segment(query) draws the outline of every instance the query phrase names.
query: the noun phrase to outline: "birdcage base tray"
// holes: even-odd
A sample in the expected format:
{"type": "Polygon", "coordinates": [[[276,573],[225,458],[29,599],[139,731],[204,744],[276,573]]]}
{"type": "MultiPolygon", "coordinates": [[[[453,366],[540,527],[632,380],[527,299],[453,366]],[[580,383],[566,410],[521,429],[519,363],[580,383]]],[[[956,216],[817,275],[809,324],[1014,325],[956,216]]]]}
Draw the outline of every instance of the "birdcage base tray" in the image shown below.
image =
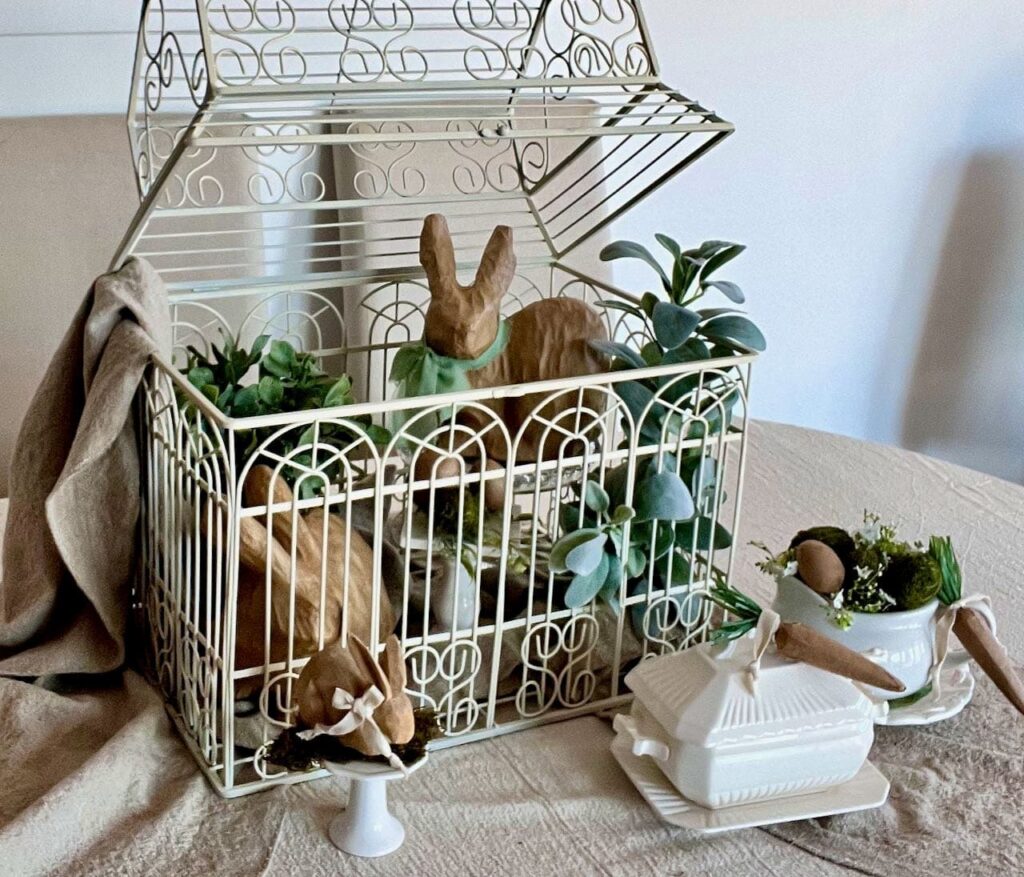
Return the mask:
{"type": "Polygon", "coordinates": [[[332,821],[328,830],[330,841],[340,850],[348,854],[366,858],[380,857],[396,851],[404,844],[405,830],[401,822],[390,813],[387,803],[387,784],[404,778],[420,768],[429,757],[425,755],[408,766],[406,773],[383,764],[368,762],[324,763],[324,767],[334,776],[350,780],[348,805],[332,821]]]}
{"type": "Polygon", "coordinates": [[[665,822],[705,836],[748,828],[871,809],[882,805],[887,800],[890,782],[867,760],[854,778],[845,783],[814,793],[733,806],[714,810],[703,807],[683,797],[651,759],[634,755],[632,751],[632,741],[626,734],[618,733],[610,749],[620,766],[655,813],[665,822]]]}

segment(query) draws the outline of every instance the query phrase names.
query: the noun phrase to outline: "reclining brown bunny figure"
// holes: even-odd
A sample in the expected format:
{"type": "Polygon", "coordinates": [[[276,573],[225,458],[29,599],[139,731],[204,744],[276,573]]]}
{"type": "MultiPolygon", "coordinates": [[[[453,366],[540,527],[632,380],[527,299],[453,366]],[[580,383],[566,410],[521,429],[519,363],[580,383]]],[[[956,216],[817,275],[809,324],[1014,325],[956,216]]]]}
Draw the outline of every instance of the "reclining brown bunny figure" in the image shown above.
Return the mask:
{"type": "MultiPolygon", "coordinates": [[[[435,213],[426,217],[420,238],[420,259],[427,277],[431,298],[425,317],[424,342],[434,353],[457,360],[479,359],[496,341],[501,327],[501,302],[511,286],[516,269],[512,230],[505,225],[496,227],[486,247],[474,282],[466,287],[458,283],[453,245],[445,217],[435,213]]],[[[502,351],[481,368],[466,373],[471,387],[480,388],[568,378],[600,373],[607,369],[607,359],[592,349],[590,341],[607,339],[606,325],[597,312],[582,300],[558,297],[533,302],[507,319],[507,343],[502,351]]],[[[513,440],[531,413],[547,394],[533,394],[489,403],[505,423],[513,440]]],[[[540,448],[542,428],[539,424],[528,427],[515,454],[518,462],[552,458],[557,455],[561,437],[552,437],[540,448]]],[[[504,461],[507,454],[504,439],[492,429],[484,437],[489,459],[504,461]]],[[[548,419],[576,405],[577,397],[570,395],[544,407],[541,414],[548,419]]],[[[596,393],[589,403],[602,408],[596,393]]],[[[465,419],[472,419],[472,412],[466,412],[465,419]]]]}
{"type": "MultiPolygon", "coordinates": [[[[323,643],[325,647],[340,639],[343,615],[347,617],[347,633],[369,640],[372,608],[373,550],[354,528],[349,532],[344,520],[321,507],[295,517],[294,533],[292,508],[273,513],[271,534],[265,529],[263,516],[239,518],[239,570],[235,660],[236,670],[254,667],[287,659],[289,623],[291,615],[291,570],[293,546],[295,553],[294,622],[291,656],[301,659],[320,650],[321,600],[321,576],[325,530],[327,553],[323,612],[323,643]],[[270,571],[270,656],[265,655],[265,639],[268,559],[270,571]]],[[[282,476],[275,477],[270,466],[254,466],[245,481],[243,492],[246,506],[267,505],[273,483],[273,503],[293,503],[293,494],[282,476]]],[[[386,637],[395,627],[395,617],[385,589],[381,585],[379,605],[379,637],[386,637]]],[[[245,697],[264,684],[261,677],[239,681],[235,695],[245,697]]]]}
{"type": "Polygon", "coordinates": [[[340,743],[369,756],[390,756],[390,744],[408,744],[415,732],[415,719],[411,700],[405,692],[406,674],[403,653],[398,638],[392,634],[387,640],[380,664],[360,638],[349,635],[347,646],[339,640],[314,656],[303,669],[295,688],[295,694],[300,724],[309,730],[300,733],[308,739],[324,733],[335,736],[340,743]]]}

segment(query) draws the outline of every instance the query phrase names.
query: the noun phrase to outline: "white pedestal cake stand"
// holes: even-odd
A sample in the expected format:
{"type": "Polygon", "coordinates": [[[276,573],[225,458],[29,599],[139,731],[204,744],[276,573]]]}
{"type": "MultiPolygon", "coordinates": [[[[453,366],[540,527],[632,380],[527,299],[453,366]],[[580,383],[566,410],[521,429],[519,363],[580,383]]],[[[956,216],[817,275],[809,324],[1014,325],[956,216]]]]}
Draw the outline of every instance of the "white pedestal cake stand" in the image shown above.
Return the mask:
{"type": "Polygon", "coordinates": [[[426,754],[408,767],[408,774],[384,764],[358,761],[342,763],[324,762],[324,767],[333,774],[351,780],[347,807],[330,823],[329,834],[331,842],[341,851],[357,856],[370,858],[386,855],[398,849],[404,841],[405,831],[400,821],[390,813],[387,803],[387,783],[404,778],[422,766],[429,758],[426,754]]]}

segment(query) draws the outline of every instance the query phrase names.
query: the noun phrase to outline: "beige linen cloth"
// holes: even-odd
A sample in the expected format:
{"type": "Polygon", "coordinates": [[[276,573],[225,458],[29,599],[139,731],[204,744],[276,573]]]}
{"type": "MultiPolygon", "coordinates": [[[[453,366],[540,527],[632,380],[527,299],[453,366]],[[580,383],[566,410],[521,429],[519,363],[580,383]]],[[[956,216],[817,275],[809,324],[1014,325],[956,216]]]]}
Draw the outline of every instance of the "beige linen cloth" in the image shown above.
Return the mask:
{"type": "MultiPolygon", "coordinates": [[[[853,874],[908,877],[964,877],[1024,874],[1020,794],[1024,773],[1024,723],[984,678],[970,707],[955,719],[929,728],[879,728],[871,758],[893,782],[889,802],[869,812],[700,838],[662,822],[652,813],[607,751],[613,735],[607,723],[592,716],[434,753],[424,768],[391,788],[392,809],[407,827],[405,847],[377,861],[343,856],[327,842],[327,827],[347,798],[345,783],[332,779],[281,787],[230,802],[214,795],[170,725],[158,695],[132,670],[90,679],[87,688],[0,678],[0,874],[4,877],[102,875],[418,875],[714,875],[724,877],[836,877],[853,874]]],[[[787,426],[753,424],[745,502],[745,538],[759,536],[774,545],[800,527],[822,521],[855,522],[865,505],[903,524],[908,538],[949,531],[962,551],[969,586],[992,594],[1010,652],[1019,657],[1024,614],[1020,588],[1024,575],[1024,488],[914,455],[787,426]]],[[[738,584],[765,600],[764,582],[752,567],[758,553],[743,547],[737,560],[738,584]]]]}
{"type": "Polygon", "coordinates": [[[0,585],[0,674],[27,676],[63,673],[93,673],[113,670],[123,664],[128,598],[139,504],[139,468],[132,418],[132,403],[150,353],[169,348],[170,323],[166,290],[151,265],[133,258],[118,271],[97,279],[64,337],[32,401],[18,438],[10,477],[10,507],[3,545],[4,576],[0,585]]]}

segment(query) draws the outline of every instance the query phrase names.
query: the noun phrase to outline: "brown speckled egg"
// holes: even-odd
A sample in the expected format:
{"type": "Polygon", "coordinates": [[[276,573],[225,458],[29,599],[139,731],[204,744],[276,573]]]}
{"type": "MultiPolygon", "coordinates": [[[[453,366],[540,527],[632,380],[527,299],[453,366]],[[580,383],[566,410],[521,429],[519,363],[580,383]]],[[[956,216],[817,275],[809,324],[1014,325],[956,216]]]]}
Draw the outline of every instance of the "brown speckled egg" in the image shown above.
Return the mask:
{"type": "MultiPolygon", "coordinates": [[[[505,478],[496,478],[484,482],[484,497],[486,509],[491,512],[499,512],[503,510],[505,501],[505,478]]],[[[500,470],[504,471],[504,467],[499,463],[493,460],[487,460],[485,465],[487,471],[500,470]]]]}
{"type": "Polygon", "coordinates": [[[827,545],[817,540],[808,540],[798,545],[795,551],[799,578],[818,594],[831,595],[841,590],[845,576],[845,569],[837,553],[827,545]]]}
{"type": "Polygon", "coordinates": [[[441,460],[438,453],[427,448],[419,455],[414,468],[414,480],[430,481],[432,478],[437,480],[459,476],[461,470],[459,460],[454,457],[446,457],[441,460]]]}

